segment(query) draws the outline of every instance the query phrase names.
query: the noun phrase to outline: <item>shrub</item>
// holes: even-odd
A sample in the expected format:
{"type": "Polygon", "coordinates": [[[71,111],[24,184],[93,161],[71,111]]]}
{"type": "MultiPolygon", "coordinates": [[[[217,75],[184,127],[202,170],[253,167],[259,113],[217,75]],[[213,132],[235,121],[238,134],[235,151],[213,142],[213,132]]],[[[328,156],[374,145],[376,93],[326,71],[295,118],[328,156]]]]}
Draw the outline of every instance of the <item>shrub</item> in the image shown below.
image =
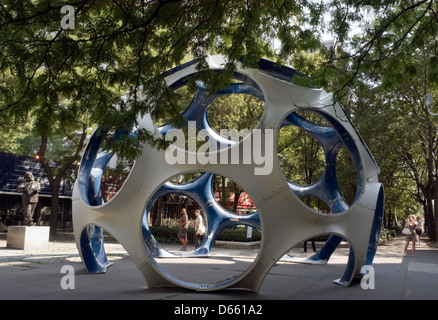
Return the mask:
{"type": "MultiPolygon", "coordinates": [[[[232,241],[245,242],[246,240],[246,228],[244,227],[238,227],[236,228],[231,228],[227,229],[220,233],[216,240],[227,241],[232,241]]],[[[252,236],[251,241],[257,241],[261,240],[261,234],[257,229],[253,228],[252,231],[252,236]]]]}
{"type": "MultiPolygon", "coordinates": [[[[155,226],[150,226],[149,228],[152,234],[156,240],[160,243],[179,243],[178,235],[179,227],[155,226]]],[[[217,240],[228,241],[235,241],[246,242],[246,227],[238,227],[236,228],[230,228],[225,230],[218,236],[217,240]]],[[[257,229],[253,228],[251,241],[257,241],[261,239],[261,233],[257,229]]],[[[188,232],[188,242],[192,244],[194,240],[195,230],[189,227],[188,232]]]]}

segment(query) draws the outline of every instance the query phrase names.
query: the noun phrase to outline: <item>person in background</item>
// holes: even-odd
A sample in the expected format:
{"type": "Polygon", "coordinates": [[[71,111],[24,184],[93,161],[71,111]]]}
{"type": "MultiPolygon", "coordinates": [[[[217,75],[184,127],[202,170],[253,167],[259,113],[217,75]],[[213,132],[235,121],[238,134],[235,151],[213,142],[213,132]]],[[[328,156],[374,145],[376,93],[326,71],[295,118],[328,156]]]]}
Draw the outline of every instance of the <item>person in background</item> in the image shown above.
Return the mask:
{"type": "Polygon", "coordinates": [[[405,227],[410,228],[408,229],[412,232],[411,233],[410,235],[406,235],[406,240],[404,248],[403,256],[406,256],[407,250],[410,241],[411,243],[412,241],[412,256],[415,256],[415,244],[417,240],[417,236],[415,232],[415,231],[417,224],[414,214],[410,214],[407,219],[406,222],[405,227]]]}
{"type": "Polygon", "coordinates": [[[421,245],[421,237],[424,231],[424,222],[423,217],[420,213],[417,217],[417,226],[415,230],[416,234],[417,234],[418,244],[420,247],[421,245]]]}
{"type": "Polygon", "coordinates": [[[205,227],[203,222],[203,218],[201,214],[200,209],[196,209],[194,213],[195,213],[196,218],[195,223],[195,237],[194,241],[195,245],[195,248],[199,246],[201,240],[205,232],[205,227]]]}
{"type": "MultiPolygon", "coordinates": [[[[311,241],[313,252],[316,252],[316,249],[315,238],[312,238],[308,241],[311,241]]],[[[307,240],[303,242],[303,249],[306,254],[307,251],[307,240]]]]}
{"type": "Polygon", "coordinates": [[[188,231],[189,221],[186,209],[184,207],[181,211],[181,217],[179,220],[179,226],[180,228],[178,234],[178,238],[183,246],[180,250],[181,251],[186,251],[187,249],[187,245],[188,241],[187,236],[188,231]]]}

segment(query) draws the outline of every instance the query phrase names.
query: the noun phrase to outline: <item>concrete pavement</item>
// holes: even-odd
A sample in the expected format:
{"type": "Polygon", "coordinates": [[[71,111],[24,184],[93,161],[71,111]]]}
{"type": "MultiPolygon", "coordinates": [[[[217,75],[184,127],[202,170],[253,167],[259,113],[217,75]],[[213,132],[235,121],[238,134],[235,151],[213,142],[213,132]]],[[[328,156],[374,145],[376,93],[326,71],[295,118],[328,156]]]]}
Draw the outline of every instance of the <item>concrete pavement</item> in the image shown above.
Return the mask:
{"type": "MultiPolygon", "coordinates": [[[[114,263],[105,274],[87,274],[75,246],[72,233],[61,233],[57,239],[51,242],[47,250],[29,252],[6,248],[6,233],[0,233],[0,300],[74,300],[78,299],[109,300],[117,299],[142,300],[298,300],[306,299],[317,300],[376,300],[385,299],[396,300],[417,299],[421,300],[438,299],[438,248],[428,246],[425,242],[417,249],[415,257],[411,256],[410,249],[406,257],[402,257],[404,237],[398,237],[379,247],[373,264],[375,277],[374,288],[364,289],[359,283],[345,288],[335,284],[331,281],[338,278],[343,274],[349,251],[347,248],[338,248],[327,265],[311,265],[281,262],[274,266],[266,277],[258,294],[245,290],[230,289],[206,293],[195,292],[177,287],[147,288],[142,276],[129,256],[120,244],[110,240],[105,246],[109,260],[114,263]]],[[[257,250],[241,250],[213,248],[211,258],[160,259],[160,265],[171,274],[183,280],[204,283],[213,283],[225,280],[242,273],[249,267],[257,254],[257,250]]],[[[302,248],[294,248],[291,253],[295,256],[304,256],[302,248]]],[[[169,246],[169,250],[178,251],[179,246],[169,246]]]]}

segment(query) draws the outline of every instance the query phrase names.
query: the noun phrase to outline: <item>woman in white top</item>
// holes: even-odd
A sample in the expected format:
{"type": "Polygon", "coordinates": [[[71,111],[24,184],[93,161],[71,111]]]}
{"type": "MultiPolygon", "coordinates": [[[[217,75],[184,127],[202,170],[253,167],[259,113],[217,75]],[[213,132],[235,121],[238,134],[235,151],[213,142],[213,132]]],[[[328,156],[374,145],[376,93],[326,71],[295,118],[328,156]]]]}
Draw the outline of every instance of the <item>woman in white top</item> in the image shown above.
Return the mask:
{"type": "Polygon", "coordinates": [[[199,246],[201,240],[205,232],[205,227],[204,225],[202,216],[199,209],[196,209],[194,213],[195,213],[196,218],[195,223],[195,237],[194,241],[195,245],[195,248],[199,246]]]}

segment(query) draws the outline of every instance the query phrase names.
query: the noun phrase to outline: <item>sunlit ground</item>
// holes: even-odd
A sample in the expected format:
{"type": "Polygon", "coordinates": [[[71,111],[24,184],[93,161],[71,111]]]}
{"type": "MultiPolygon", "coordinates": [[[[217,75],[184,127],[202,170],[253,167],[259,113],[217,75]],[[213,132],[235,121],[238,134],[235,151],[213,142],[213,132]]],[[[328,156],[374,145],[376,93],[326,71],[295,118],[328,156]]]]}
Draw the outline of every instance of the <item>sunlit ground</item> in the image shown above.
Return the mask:
{"type": "MultiPolygon", "coordinates": [[[[0,233],[0,270],[3,287],[9,289],[0,293],[3,298],[12,299],[88,299],[104,299],[108,298],[125,299],[243,299],[417,299],[438,299],[438,288],[434,280],[438,274],[438,248],[424,244],[417,249],[415,257],[411,256],[410,246],[406,257],[402,256],[404,239],[399,237],[378,248],[373,264],[375,271],[375,289],[365,290],[358,284],[347,287],[334,285],[333,280],[338,279],[344,273],[348,258],[349,250],[348,246],[338,247],[326,265],[313,265],[279,261],[269,270],[258,293],[245,290],[234,290],[217,291],[201,296],[195,292],[174,286],[149,288],[135,264],[121,245],[113,241],[106,241],[105,246],[108,259],[115,264],[104,274],[87,274],[75,244],[72,240],[57,242],[50,242],[47,250],[29,252],[6,248],[6,236],[0,233]],[[75,290],[63,290],[59,285],[64,274],[59,272],[64,265],[74,266],[76,283],[75,290]]],[[[195,284],[218,284],[232,280],[243,275],[251,268],[258,253],[258,249],[229,249],[213,247],[209,258],[161,258],[156,260],[160,267],[178,280],[195,284]]],[[[313,254],[310,245],[306,254],[301,245],[289,251],[290,256],[305,258],[313,254]]],[[[169,251],[180,254],[181,245],[168,246],[169,251]]]]}

